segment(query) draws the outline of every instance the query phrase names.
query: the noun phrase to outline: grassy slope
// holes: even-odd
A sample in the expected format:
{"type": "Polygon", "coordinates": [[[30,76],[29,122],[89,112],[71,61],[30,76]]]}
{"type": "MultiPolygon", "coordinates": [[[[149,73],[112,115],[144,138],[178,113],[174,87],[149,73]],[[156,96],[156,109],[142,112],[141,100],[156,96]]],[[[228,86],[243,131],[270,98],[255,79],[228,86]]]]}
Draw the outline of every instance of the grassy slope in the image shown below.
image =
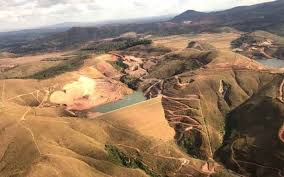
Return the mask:
{"type": "Polygon", "coordinates": [[[55,109],[50,109],[35,107],[29,111],[28,107],[19,105],[11,102],[5,102],[0,115],[1,120],[0,127],[2,131],[1,136],[1,144],[0,153],[1,159],[0,166],[1,176],[77,176],[147,176],[146,174],[153,176],[179,176],[183,169],[188,173],[202,177],[206,175],[193,169],[200,169],[205,162],[193,159],[183,153],[173,142],[174,132],[168,125],[163,116],[163,110],[161,104],[161,99],[157,98],[135,106],[114,112],[93,120],[84,120],[52,116],[52,113],[57,114],[55,109]],[[156,113],[147,111],[148,115],[145,117],[145,110],[149,107],[155,108],[156,113]],[[189,163],[182,165],[186,160],[189,163]],[[134,163],[128,164],[129,160],[134,163]],[[139,119],[139,123],[135,121],[139,119]],[[143,120],[142,117],[147,118],[143,120]]]}
{"type": "MultiPolygon", "coordinates": [[[[163,104],[166,113],[166,117],[169,121],[171,126],[176,129],[176,139],[178,144],[189,154],[200,159],[206,159],[214,157],[218,160],[221,156],[229,168],[236,170],[227,161],[230,157],[230,149],[226,149],[226,155],[218,153],[220,148],[227,143],[231,144],[235,138],[240,134],[234,134],[226,139],[222,139],[225,134],[230,134],[227,128],[228,124],[226,115],[240,106],[248,100],[253,98],[262,99],[262,95],[257,94],[264,91],[272,97],[275,98],[279,89],[278,85],[280,85],[279,80],[283,77],[280,71],[271,71],[264,68],[259,64],[245,57],[229,52],[215,51],[214,54],[206,55],[209,62],[203,69],[189,70],[184,71],[174,77],[169,77],[161,84],[152,89],[152,96],[159,92],[156,91],[160,89],[162,94],[174,98],[164,99],[163,104]],[[193,130],[189,133],[187,130],[196,124],[185,117],[193,118],[198,121],[202,131],[193,130]],[[191,95],[196,99],[191,101],[190,99],[181,101],[191,95]],[[273,80],[278,78],[278,82],[270,82],[273,80]],[[224,95],[222,89],[227,89],[224,95]]],[[[255,128],[259,131],[264,130],[263,125],[268,124],[270,125],[266,128],[274,131],[274,138],[266,138],[266,144],[273,144],[278,141],[275,138],[281,125],[281,121],[273,122],[258,122],[259,110],[263,109],[261,115],[265,116],[265,112],[274,114],[273,102],[268,101],[266,104],[254,103],[255,107],[255,112],[250,113],[246,106],[242,111],[245,116],[238,116],[239,114],[235,112],[235,120],[240,124],[239,128],[243,129],[242,118],[246,124],[251,125],[256,124],[255,128]],[[252,124],[247,124],[249,120],[252,124]]],[[[279,145],[275,148],[262,158],[258,158],[254,162],[262,164],[269,164],[273,168],[279,168],[278,164],[283,163],[280,157],[276,160],[271,157],[275,153],[282,154],[282,151],[279,152],[279,145]]],[[[243,171],[238,172],[249,176],[258,173],[262,176],[275,173],[275,170],[268,171],[261,167],[253,165],[246,165],[242,164],[243,171]],[[255,172],[258,170],[265,170],[265,172],[255,172]]],[[[259,148],[267,148],[261,144],[257,149],[254,145],[250,145],[250,150],[255,152],[252,156],[249,152],[238,152],[241,157],[253,158],[256,156],[262,156],[262,151],[256,150],[259,148]]],[[[187,57],[187,60],[192,60],[192,55],[185,55],[188,52],[192,54],[188,49],[187,51],[180,52],[187,57]]],[[[248,126],[244,131],[253,133],[252,126],[248,126]]],[[[263,131],[260,135],[254,134],[254,137],[261,138],[267,131],[263,131]]],[[[278,103],[278,109],[282,109],[282,105],[278,103]]],[[[174,58],[177,59],[183,60],[181,56],[174,58]]],[[[202,59],[197,57],[195,55],[194,59],[202,59]]],[[[244,146],[238,147],[240,151],[244,146]]],[[[282,116],[281,112],[277,116],[282,116]]],[[[158,64],[157,69],[161,68],[158,64]]],[[[237,131],[241,132],[237,127],[237,131]]]]}
{"type": "MultiPolygon", "coordinates": [[[[6,71],[2,72],[1,73],[0,79],[12,79],[19,78],[40,79],[45,79],[53,77],[62,74],[66,72],[69,72],[77,70],[81,67],[86,59],[90,58],[90,55],[86,52],[78,52],[73,55],[74,56],[69,56],[66,58],[63,56],[58,57],[58,59],[51,60],[49,61],[45,61],[45,59],[51,59],[49,58],[40,58],[37,60],[29,62],[23,63],[21,63],[15,67],[6,71]]],[[[30,58],[37,58],[32,56],[31,56],[30,58]]],[[[25,61],[25,58],[21,59],[25,61]]],[[[26,57],[27,59],[30,57],[26,57]]]]}
{"type": "Polygon", "coordinates": [[[278,176],[283,169],[283,145],[278,136],[278,132],[283,122],[283,103],[278,99],[280,95],[281,83],[283,80],[283,76],[276,76],[271,82],[261,89],[252,97],[243,104],[232,111],[227,118],[227,132],[224,138],[224,145],[217,154],[223,154],[220,158],[228,167],[242,173],[244,168],[247,169],[248,174],[257,174],[261,176],[278,176]]]}
{"type": "MultiPolygon", "coordinates": [[[[171,53],[159,58],[160,62],[156,67],[160,74],[159,78],[167,78],[162,84],[162,93],[167,96],[177,97],[178,99],[171,102],[167,99],[154,99],[138,105],[113,112],[94,120],[83,120],[68,118],[60,108],[44,107],[39,107],[35,97],[30,94],[10,100],[6,99],[57,83],[63,84],[68,81],[74,80],[75,75],[64,74],[60,77],[40,81],[34,80],[0,80],[0,90],[4,90],[2,94],[2,105],[0,117],[0,135],[2,139],[0,151],[0,171],[3,176],[43,176],[47,175],[54,176],[126,176],[144,176],[148,175],[155,176],[183,176],[187,174],[198,177],[207,176],[211,173],[204,169],[208,162],[212,163],[212,157],[216,154],[215,159],[219,160],[217,153],[222,146],[231,143],[232,139],[224,142],[223,137],[226,133],[226,115],[263,90],[274,96],[276,90],[266,88],[277,88],[279,83],[270,81],[281,76],[277,71],[266,70],[260,65],[246,58],[234,53],[221,51],[206,52],[190,49],[171,53]],[[172,124],[170,115],[163,110],[172,109],[177,114],[192,117],[200,121],[203,133],[196,131],[186,131],[182,124],[172,124]],[[182,66],[195,60],[202,63],[202,67],[192,68],[183,68],[180,73],[169,74],[166,65],[173,60],[182,62],[182,66]],[[196,100],[192,102],[184,101],[176,101],[180,98],[185,98],[189,95],[193,95],[196,100]],[[182,110],[184,104],[196,110],[182,110]],[[226,94],[220,91],[225,85],[228,89],[226,94]],[[169,121],[169,126],[163,116],[169,121]],[[178,76],[179,82],[176,78],[171,76],[178,76]],[[180,133],[184,133],[180,140],[180,133]],[[175,144],[176,140],[180,147],[175,144]],[[149,112],[150,108],[155,110],[149,112]],[[16,88],[15,85],[22,85],[16,88]],[[33,106],[31,110],[29,106],[33,106]]],[[[229,171],[224,170],[222,166],[218,166],[213,177],[232,176],[229,171]]],[[[246,166],[241,166],[246,170],[239,173],[257,174],[246,166]]],[[[226,162],[227,158],[222,160],[230,168],[236,170],[226,162]]],[[[192,123],[185,119],[180,123],[192,123]]],[[[277,167],[273,161],[269,161],[273,167],[277,167]]],[[[39,96],[43,98],[44,90],[39,96]]],[[[262,105],[256,109],[262,109],[262,105]]]]}

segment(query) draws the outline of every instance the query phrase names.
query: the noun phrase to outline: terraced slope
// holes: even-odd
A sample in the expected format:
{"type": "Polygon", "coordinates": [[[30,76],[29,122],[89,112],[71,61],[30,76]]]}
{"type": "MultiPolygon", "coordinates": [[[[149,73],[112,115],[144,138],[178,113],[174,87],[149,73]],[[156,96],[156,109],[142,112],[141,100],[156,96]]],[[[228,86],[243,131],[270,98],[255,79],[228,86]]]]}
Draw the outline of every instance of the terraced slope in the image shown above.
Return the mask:
{"type": "Polygon", "coordinates": [[[6,177],[11,176],[72,176],[128,176],[181,177],[186,176],[203,177],[246,176],[265,177],[269,176],[282,177],[284,172],[283,165],[283,94],[284,76],[282,70],[268,68],[246,57],[229,51],[185,49],[173,52],[169,50],[155,50],[151,53],[152,57],[144,58],[145,51],[153,49],[149,47],[136,47],[123,52],[128,56],[121,56],[117,54],[109,54],[84,60],[83,65],[76,71],[67,72],[48,79],[41,80],[29,79],[12,79],[0,81],[1,98],[0,111],[0,176],[6,177]],[[134,73],[126,72],[128,68],[117,70],[109,63],[118,61],[127,63],[136,70],[141,68],[146,71],[144,75],[137,79],[137,83],[133,83],[136,87],[142,89],[149,100],[144,102],[102,115],[88,112],[91,107],[106,102],[116,100],[132,91],[118,80],[134,73]],[[170,66],[173,61],[179,64],[170,66]]]}
{"type": "Polygon", "coordinates": [[[227,130],[226,135],[224,138],[224,145],[217,154],[223,154],[223,156],[219,156],[227,165],[229,167],[241,173],[249,175],[252,174],[264,176],[283,176],[283,146],[284,148],[283,139],[283,100],[282,96],[283,86],[283,75],[275,77],[269,84],[267,84],[264,88],[260,90],[252,97],[229,114],[227,118],[227,130]]]}
{"type": "Polygon", "coordinates": [[[202,161],[191,157],[182,152],[174,142],[174,130],[170,128],[165,119],[161,102],[161,98],[157,98],[126,108],[113,112],[91,120],[62,117],[58,117],[58,109],[54,108],[47,108],[42,106],[32,107],[22,106],[10,101],[3,102],[3,106],[0,113],[1,143],[0,154],[1,159],[0,166],[1,176],[100,176],[178,176],[191,175],[203,177],[215,172],[215,170],[223,170],[222,167],[212,162],[213,166],[208,166],[206,161],[202,161]],[[150,108],[156,112],[149,111],[150,108]]]}
{"type": "MultiPolygon", "coordinates": [[[[174,128],[176,132],[175,139],[178,145],[187,153],[196,158],[204,160],[214,159],[217,161],[223,162],[226,167],[246,176],[282,176],[283,172],[282,168],[284,163],[282,158],[283,148],[282,135],[283,123],[282,104],[283,75],[281,71],[268,69],[249,59],[230,52],[215,52],[208,55],[200,55],[205,52],[199,51],[199,55],[196,55],[196,51],[186,50],[177,55],[176,59],[185,60],[181,55],[183,56],[187,53],[186,60],[196,60],[201,61],[207,58],[208,64],[204,64],[201,69],[189,70],[185,70],[180,74],[173,75],[158,79],[149,87],[145,90],[145,94],[150,98],[156,97],[158,95],[162,96],[162,103],[165,110],[165,114],[170,126],[174,128]],[[248,145],[243,137],[247,137],[248,145]],[[255,99],[260,101],[249,101],[255,99]],[[263,143],[261,143],[263,137],[268,137],[263,139],[263,143]],[[256,145],[257,141],[261,141],[256,145]],[[264,151],[267,155],[263,155],[264,151]]],[[[159,64],[152,70],[160,69],[159,64]]]]}
{"type": "MultiPolygon", "coordinates": [[[[111,58],[110,54],[99,57],[88,59],[78,71],[66,72],[55,77],[43,80],[25,79],[0,80],[1,99],[0,120],[0,176],[6,177],[11,176],[85,176],[178,176],[191,175],[204,177],[217,171],[225,170],[214,162],[209,162],[215,166],[209,167],[207,161],[192,158],[178,148],[174,139],[174,130],[167,124],[160,98],[151,100],[92,119],[79,119],[73,117],[81,114],[72,110],[84,109],[85,103],[90,101],[97,95],[91,95],[92,91],[96,90],[96,94],[108,97],[107,101],[118,99],[118,92],[122,95],[130,92],[126,86],[119,82],[107,77],[97,69],[92,66],[111,58]],[[112,92],[104,89],[112,89],[117,90],[116,97],[112,97],[112,92]],[[95,87],[91,84],[84,85],[90,82],[96,82],[95,87]],[[57,100],[62,93],[61,100],[57,100]],[[81,76],[85,78],[80,80],[81,76]],[[56,101],[65,101],[60,103],[56,101]]],[[[100,97],[94,104],[100,103],[104,99],[100,97]]]]}

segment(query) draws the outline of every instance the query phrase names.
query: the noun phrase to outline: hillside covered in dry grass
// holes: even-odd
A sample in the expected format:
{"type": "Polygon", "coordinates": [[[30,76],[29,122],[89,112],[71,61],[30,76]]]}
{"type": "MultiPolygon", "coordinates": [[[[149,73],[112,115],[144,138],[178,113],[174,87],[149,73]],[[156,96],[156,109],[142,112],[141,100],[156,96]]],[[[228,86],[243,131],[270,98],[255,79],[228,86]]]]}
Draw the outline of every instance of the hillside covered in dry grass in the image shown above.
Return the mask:
{"type": "MultiPolygon", "coordinates": [[[[94,53],[91,49],[64,53],[51,53],[47,55],[38,55],[1,59],[1,79],[0,83],[1,97],[0,122],[0,177],[17,176],[69,176],[122,176],[166,176],[175,177],[192,176],[197,177],[252,176],[265,177],[270,176],[283,177],[283,149],[284,145],[283,136],[283,70],[269,68],[243,56],[230,51],[231,38],[221,39],[215,43],[206,44],[203,38],[210,37],[210,33],[195,37],[180,35],[180,44],[172,46],[177,38],[153,38],[153,43],[131,46],[104,54],[94,53]],[[119,100],[135,91],[140,89],[148,100],[140,103],[106,113],[94,112],[94,107],[119,100]],[[188,41],[191,45],[186,45],[183,41],[188,41]]],[[[239,34],[235,34],[235,40],[239,34]]]]}

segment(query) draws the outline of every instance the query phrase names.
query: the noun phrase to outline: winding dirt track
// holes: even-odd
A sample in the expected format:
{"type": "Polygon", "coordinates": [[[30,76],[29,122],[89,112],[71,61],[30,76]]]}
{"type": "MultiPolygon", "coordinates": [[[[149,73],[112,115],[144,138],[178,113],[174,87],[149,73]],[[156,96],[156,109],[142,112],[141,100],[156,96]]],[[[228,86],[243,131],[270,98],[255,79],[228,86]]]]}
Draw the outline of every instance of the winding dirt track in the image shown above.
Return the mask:
{"type": "MultiPolygon", "coordinates": [[[[283,79],[280,85],[279,90],[279,95],[278,99],[283,103],[284,103],[283,96],[284,79],[283,79]]],[[[282,143],[284,143],[284,121],[283,124],[279,130],[278,135],[279,138],[282,143]]]]}
{"type": "MultiPolygon", "coordinates": [[[[281,169],[276,168],[259,164],[252,162],[245,161],[236,159],[235,154],[234,146],[236,141],[235,141],[231,144],[230,148],[231,152],[231,160],[237,165],[240,170],[242,170],[242,166],[239,164],[243,164],[250,165],[260,167],[265,169],[269,169],[277,172],[279,177],[284,177],[283,170],[281,169]]],[[[283,79],[279,87],[278,94],[279,96],[277,98],[280,102],[284,103],[283,93],[284,85],[284,79],[283,79]]],[[[284,143],[284,121],[281,127],[278,132],[278,136],[281,142],[284,143]]]]}
{"type": "Polygon", "coordinates": [[[284,83],[284,79],[283,79],[280,86],[279,87],[279,98],[278,96],[279,102],[280,100],[283,104],[284,103],[283,96],[283,89],[284,83]]]}
{"type": "MultiPolygon", "coordinates": [[[[206,122],[203,122],[200,118],[204,117],[200,114],[202,110],[201,104],[201,100],[204,100],[200,91],[198,95],[189,95],[182,97],[168,96],[164,89],[164,84],[165,80],[173,79],[174,83],[177,87],[182,88],[186,87],[191,83],[183,83],[179,76],[174,77],[163,80],[159,80],[149,87],[147,91],[146,90],[146,95],[150,97],[155,97],[157,94],[162,96],[165,102],[164,107],[166,118],[171,126],[175,128],[176,132],[179,132],[179,137],[175,140],[179,141],[183,136],[187,132],[192,131],[196,131],[200,132],[203,136],[209,135],[208,130],[206,130],[206,122]],[[199,103],[199,108],[194,108],[190,106],[193,101],[198,101],[195,103],[199,103]],[[187,113],[191,111],[198,112],[198,117],[195,115],[188,115],[187,113]]],[[[252,162],[244,161],[235,157],[235,151],[234,147],[235,143],[233,143],[230,148],[231,148],[231,159],[241,170],[244,164],[249,165],[260,167],[264,169],[269,169],[275,171],[280,177],[284,177],[282,173],[283,173],[281,169],[275,168],[252,162]]],[[[283,92],[284,86],[284,78],[279,88],[278,99],[284,104],[283,92]]],[[[208,71],[209,73],[213,71],[223,71],[232,70],[232,68],[208,68],[203,70],[204,72],[208,71]]],[[[278,134],[280,141],[284,143],[284,122],[280,129],[278,134]]],[[[250,71],[250,69],[244,68],[240,68],[236,71],[250,71]]],[[[259,71],[267,73],[273,73],[273,71],[268,70],[263,70],[259,71]]],[[[211,145],[209,138],[209,145],[211,145]]]]}
{"type": "MultiPolygon", "coordinates": [[[[190,168],[197,172],[198,172],[205,175],[209,175],[215,172],[215,167],[217,167],[217,166],[215,163],[212,169],[208,166],[208,162],[207,162],[202,166],[206,168],[202,168],[201,170],[195,167],[191,164],[191,161],[185,158],[181,158],[169,156],[162,155],[149,153],[141,150],[135,147],[130,146],[122,144],[115,144],[113,145],[118,146],[135,150],[138,153],[145,154],[157,157],[158,158],[173,160],[180,162],[180,165],[174,173],[175,175],[180,174],[181,170],[184,168],[190,168]]],[[[182,174],[188,176],[193,176],[190,174],[182,174]]],[[[148,166],[146,163],[142,162],[144,165],[148,166]]],[[[133,158],[135,158],[134,156],[133,158]]]]}
{"type": "Polygon", "coordinates": [[[209,132],[206,120],[205,120],[201,101],[204,100],[203,96],[198,87],[198,91],[199,90],[198,94],[193,94],[187,95],[183,97],[173,96],[169,96],[169,94],[165,92],[164,86],[165,80],[170,80],[171,78],[174,82],[174,85],[179,88],[183,88],[191,84],[187,82],[183,83],[179,76],[175,76],[164,80],[158,80],[147,89],[145,93],[145,97],[152,98],[158,95],[162,96],[162,100],[165,113],[165,116],[171,127],[175,128],[176,134],[176,141],[179,142],[185,137],[187,133],[194,131],[194,132],[199,134],[206,139],[209,146],[209,157],[212,158],[213,156],[209,132]],[[190,106],[195,104],[195,107],[190,106]]]}
{"type": "Polygon", "coordinates": [[[283,144],[284,142],[284,122],[282,126],[280,129],[278,134],[279,138],[282,142],[283,144]]]}

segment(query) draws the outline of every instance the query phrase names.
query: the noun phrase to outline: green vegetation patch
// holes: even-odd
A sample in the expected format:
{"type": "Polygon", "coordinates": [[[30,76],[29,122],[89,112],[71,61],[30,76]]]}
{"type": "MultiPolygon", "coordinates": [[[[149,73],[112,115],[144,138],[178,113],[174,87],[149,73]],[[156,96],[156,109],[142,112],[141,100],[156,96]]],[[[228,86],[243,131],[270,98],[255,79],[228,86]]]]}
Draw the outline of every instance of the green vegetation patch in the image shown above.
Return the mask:
{"type": "Polygon", "coordinates": [[[128,65],[124,63],[123,64],[123,60],[119,60],[115,61],[108,61],[108,63],[110,63],[116,70],[121,72],[122,71],[128,68],[128,65]]]}
{"type": "Polygon", "coordinates": [[[239,38],[235,40],[234,39],[231,43],[232,48],[239,48],[245,43],[252,44],[257,42],[257,40],[252,36],[246,34],[244,35],[243,35],[239,38]]]}
{"type": "Polygon", "coordinates": [[[181,148],[188,154],[195,158],[197,158],[203,160],[207,160],[206,154],[202,152],[202,147],[201,149],[202,143],[202,138],[200,134],[198,132],[192,131],[192,133],[190,134],[184,135],[184,136],[178,143],[181,148]]]}
{"type": "Polygon", "coordinates": [[[273,41],[276,45],[283,46],[284,44],[284,38],[281,36],[276,35],[265,31],[255,31],[255,32],[244,34],[239,38],[231,42],[232,47],[234,48],[238,48],[242,46],[242,45],[246,43],[247,44],[252,44],[264,41],[267,39],[269,39],[273,41]]]}
{"type": "Polygon", "coordinates": [[[136,40],[127,40],[124,47],[120,48],[120,50],[126,49],[134,46],[143,45],[148,45],[152,44],[152,40],[144,39],[140,39],[136,40]]]}
{"type": "Polygon", "coordinates": [[[132,47],[140,45],[148,45],[152,44],[152,40],[144,39],[113,39],[115,40],[105,41],[100,41],[92,44],[81,50],[93,50],[98,53],[106,53],[111,51],[120,50],[124,50],[129,48],[132,47]]]}
{"type": "Polygon", "coordinates": [[[127,84],[129,88],[136,90],[138,89],[138,85],[140,80],[138,78],[130,76],[124,75],[126,76],[121,77],[120,81],[126,84],[126,86],[127,84]]]}
{"type": "Polygon", "coordinates": [[[109,156],[114,163],[130,168],[136,169],[138,168],[142,170],[147,174],[152,177],[161,177],[161,175],[159,175],[156,173],[151,169],[142,161],[141,157],[134,157],[126,154],[120,150],[116,147],[112,145],[106,145],[105,148],[109,155],[109,156]]]}
{"type": "Polygon", "coordinates": [[[137,46],[131,47],[125,50],[120,51],[120,54],[123,55],[131,55],[140,58],[141,58],[159,57],[166,54],[172,52],[171,49],[167,48],[163,46],[144,45],[139,45],[137,46]]]}

